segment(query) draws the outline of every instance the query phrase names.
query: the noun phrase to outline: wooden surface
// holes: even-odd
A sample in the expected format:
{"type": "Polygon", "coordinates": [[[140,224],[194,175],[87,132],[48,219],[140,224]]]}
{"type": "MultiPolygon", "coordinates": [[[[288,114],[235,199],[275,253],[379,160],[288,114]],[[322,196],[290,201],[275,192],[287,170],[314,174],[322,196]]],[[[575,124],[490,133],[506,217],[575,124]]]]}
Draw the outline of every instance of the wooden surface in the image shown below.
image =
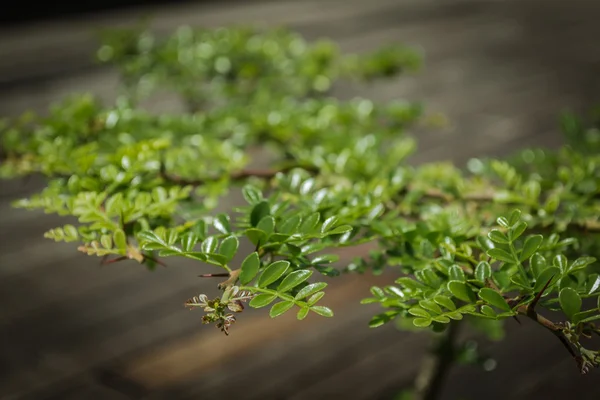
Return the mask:
{"type": "MultiPolygon", "coordinates": [[[[335,280],[325,300],[337,311],[335,319],[310,318],[301,324],[288,317],[271,321],[260,311],[244,313],[228,339],[214,328],[201,325],[200,315],[183,309],[182,302],[190,296],[213,289],[214,283],[197,279],[198,267],[193,263],[179,263],[151,273],[134,263],[122,263],[100,268],[96,259],[77,254],[73,245],[56,244],[41,237],[44,231],[66,221],[54,217],[10,208],[10,201],[40,188],[41,180],[0,182],[0,399],[209,399],[225,397],[235,399],[389,399],[413,378],[416,364],[426,344],[421,336],[399,332],[391,325],[370,331],[365,325],[375,309],[356,304],[372,284],[391,280],[394,275],[366,279],[350,276],[335,280]]],[[[326,36],[338,40],[345,51],[363,51],[384,43],[401,42],[422,48],[427,64],[421,73],[371,87],[342,87],[338,94],[343,97],[358,95],[381,100],[401,98],[424,101],[431,112],[444,112],[453,124],[446,130],[422,133],[416,161],[451,160],[462,162],[474,155],[499,155],[524,146],[554,146],[561,142],[556,126],[556,114],[565,107],[580,109],[598,98],[600,53],[600,2],[580,0],[286,0],[180,5],[0,29],[0,115],[11,116],[30,108],[42,112],[49,103],[72,91],[91,91],[106,99],[114,98],[117,82],[114,71],[98,67],[90,59],[95,46],[94,28],[129,24],[148,12],[155,15],[154,27],[164,32],[182,24],[213,26],[255,23],[292,26],[311,39],[326,36]]],[[[578,399],[599,399],[598,373],[582,378],[555,338],[526,322],[521,326],[509,323],[508,341],[484,346],[500,363],[492,375],[468,366],[454,369],[448,382],[444,399],[547,399],[569,394],[578,399]]],[[[152,107],[172,109],[178,105],[167,99],[155,99],[152,107]]]]}

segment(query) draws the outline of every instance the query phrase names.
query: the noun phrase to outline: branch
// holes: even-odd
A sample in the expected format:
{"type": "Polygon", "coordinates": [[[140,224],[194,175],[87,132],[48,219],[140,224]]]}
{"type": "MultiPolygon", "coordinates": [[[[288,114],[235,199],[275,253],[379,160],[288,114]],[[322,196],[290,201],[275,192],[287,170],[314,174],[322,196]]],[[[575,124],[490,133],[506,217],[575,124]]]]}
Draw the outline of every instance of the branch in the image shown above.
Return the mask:
{"type": "Polygon", "coordinates": [[[415,381],[415,389],[413,397],[414,400],[434,400],[438,398],[446,377],[455,360],[456,352],[455,343],[459,325],[453,320],[447,328],[437,340],[437,343],[428,356],[422,361],[421,368],[415,381]]]}
{"type": "Polygon", "coordinates": [[[522,315],[526,316],[554,334],[558,338],[569,353],[575,360],[579,368],[583,373],[583,360],[581,356],[576,354],[568,339],[565,335],[562,328],[555,323],[536,312],[535,308],[541,297],[551,282],[555,278],[552,276],[541,290],[537,293],[532,302],[527,305],[522,305],[517,308],[517,312],[522,315]]]}

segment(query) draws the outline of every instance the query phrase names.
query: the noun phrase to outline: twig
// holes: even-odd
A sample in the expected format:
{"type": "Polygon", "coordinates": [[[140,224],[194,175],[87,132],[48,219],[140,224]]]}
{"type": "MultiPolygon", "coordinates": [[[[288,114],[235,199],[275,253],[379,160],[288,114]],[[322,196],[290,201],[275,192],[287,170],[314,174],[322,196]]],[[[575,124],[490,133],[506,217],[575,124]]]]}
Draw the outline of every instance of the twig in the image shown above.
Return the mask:
{"type": "Polygon", "coordinates": [[[554,278],[554,276],[552,276],[540,291],[537,293],[532,302],[527,305],[522,305],[517,308],[517,312],[522,315],[526,316],[553,333],[558,338],[569,353],[575,360],[581,370],[582,360],[581,356],[577,355],[564,333],[562,328],[550,320],[541,315],[534,310],[536,306],[546,289],[554,278]]]}
{"type": "Polygon", "coordinates": [[[419,372],[415,381],[415,389],[413,397],[414,400],[434,400],[438,398],[446,377],[454,362],[456,355],[456,348],[455,343],[458,332],[458,324],[453,320],[444,332],[436,339],[434,347],[429,355],[423,361],[419,372]]]}

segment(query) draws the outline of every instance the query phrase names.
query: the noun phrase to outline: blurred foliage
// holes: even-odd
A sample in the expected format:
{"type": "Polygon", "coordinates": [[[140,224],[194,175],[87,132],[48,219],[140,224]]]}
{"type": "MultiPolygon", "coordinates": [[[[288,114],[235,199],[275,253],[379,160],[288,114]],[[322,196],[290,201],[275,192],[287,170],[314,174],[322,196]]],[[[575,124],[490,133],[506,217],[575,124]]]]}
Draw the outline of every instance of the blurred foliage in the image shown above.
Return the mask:
{"type": "MultiPolygon", "coordinates": [[[[399,73],[419,66],[418,54],[397,45],[363,55],[344,55],[332,41],[306,42],[297,34],[284,30],[224,29],[196,30],[186,27],[164,38],[143,30],[109,32],[98,52],[99,60],[116,66],[123,76],[123,93],[113,105],[103,105],[91,95],[75,95],[54,106],[48,117],[26,115],[4,125],[1,141],[3,156],[0,174],[5,178],[41,173],[48,178],[48,186],[39,193],[16,202],[14,206],[77,217],[79,224],[56,227],[45,234],[52,240],[80,243],[79,250],[91,255],[135,260],[153,268],[168,257],[185,257],[216,268],[215,276],[225,276],[221,298],[209,299],[203,294],[190,298],[185,305],[205,310],[204,323],[212,323],[227,333],[246,303],[255,308],[269,307],[272,318],[293,310],[300,320],[313,313],[330,318],[334,312],[321,303],[327,285],[321,277],[338,275],[340,271],[378,274],[389,268],[398,272],[398,278],[385,287],[374,287],[363,303],[379,303],[385,310],[371,319],[372,328],[395,320],[400,328],[441,331],[463,319],[495,339],[503,338],[502,320],[529,317],[560,338],[583,372],[600,364],[600,352],[584,347],[585,339],[599,332],[600,272],[597,264],[600,205],[600,145],[597,119],[588,124],[571,115],[564,115],[562,126],[570,142],[558,150],[527,149],[505,159],[471,159],[465,169],[446,163],[430,163],[415,167],[408,163],[417,143],[408,133],[422,118],[421,105],[403,101],[380,104],[361,97],[344,102],[331,97],[329,92],[338,79],[395,79],[399,73]],[[161,88],[177,93],[187,104],[190,112],[156,115],[140,107],[140,101],[161,88]],[[373,250],[345,265],[337,264],[339,249],[369,242],[373,250]],[[246,204],[221,214],[213,209],[237,187],[241,189],[246,204]],[[562,320],[551,321],[537,312],[541,309],[561,312],[562,320]],[[256,160],[270,167],[258,169],[251,167],[256,160]],[[253,252],[237,254],[251,244],[253,252]]],[[[461,361],[479,360],[471,350],[460,352],[461,361]]]]}

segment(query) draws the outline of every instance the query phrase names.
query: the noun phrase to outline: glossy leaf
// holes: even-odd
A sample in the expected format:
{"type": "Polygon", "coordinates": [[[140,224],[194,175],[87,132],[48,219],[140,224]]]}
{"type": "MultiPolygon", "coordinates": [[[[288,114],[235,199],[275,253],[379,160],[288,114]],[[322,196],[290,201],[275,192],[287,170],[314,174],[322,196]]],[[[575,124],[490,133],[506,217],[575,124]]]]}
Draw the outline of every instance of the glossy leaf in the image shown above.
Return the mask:
{"type": "Polygon", "coordinates": [[[333,312],[330,308],[322,306],[313,306],[309,309],[317,314],[325,317],[332,317],[334,316],[333,312]]]}
{"type": "Polygon", "coordinates": [[[307,280],[311,276],[313,272],[309,270],[298,270],[288,274],[280,284],[277,289],[278,292],[285,292],[289,291],[300,284],[307,280]]]}
{"type": "Polygon", "coordinates": [[[245,258],[241,265],[241,269],[239,277],[239,282],[243,285],[247,284],[253,280],[258,273],[260,265],[260,260],[258,255],[255,251],[245,258]]]}
{"type": "Polygon", "coordinates": [[[458,299],[463,301],[468,302],[474,301],[475,297],[473,291],[469,288],[465,282],[459,281],[448,281],[448,290],[458,299]]]}
{"type": "Polygon", "coordinates": [[[273,302],[277,297],[276,295],[270,294],[262,293],[257,295],[250,300],[249,305],[254,308],[261,308],[267,306],[273,302]]]}
{"type": "Polygon", "coordinates": [[[273,305],[271,309],[270,310],[269,314],[271,318],[274,318],[283,314],[289,310],[295,305],[292,301],[282,301],[273,305]]]}
{"type": "Polygon", "coordinates": [[[543,241],[543,237],[540,235],[530,235],[525,241],[523,245],[522,251],[519,257],[520,261],[523,261],[531,257],[538,249],[543,241]]]}
{"type": "Polygon", "coordinates": [[[564,312],[569,318],[573,318],[574,315],[580,311],[582,304],[582,300],[577,291],[568,287],[561,290],[559,296],[560,303],[561,307],[564,312]]]}
{"type": "Polygon", "coordinates": [[[219,249],[219,253],[225,257],[229,261],[234,257],[236,253],[239,246],[239,240],[234,236],[227,236],[221,243],[219,249]]]}
{"type": "Polygon", "coordinates": [[[313,283],[306,286],[301,289],[298,292],[295,297],[296,300],[301,300],[312,295],[313,294],[322,290],[326,288],[327,287],[327,283],[321,282],[317,282],[319,283],[313,283]]]}
{"type": "Polygon", "coordinates": [[[517,261],[509,252],[500,248],[494,248],[487,251],[487,255],[495,259],[503,262],[512,263],[516,263],[517,261]]]}
{"type": "Polygon", "coordinates": [[[479,291],[478,295],[481,299],[485,301],[491,305],[505,311],[511,311],[510,307],[504,298],[496,291],[492,289],[488,288],[483,288],[479,291]]]}
{"type": "Polygon", "coordinates": [[[491,278],[491,268],[488,262],[482,261],[477,266],[475,270],[475,275],[477,280],[481,282],[485,282],[487,280],[491,278]]]}
{"type": "Polygon", "coordinates": [[[289,261],[281,260],[272,263],[268,266],[265,269],[259,278],[258,283],[258,287],[264,288],[276,281],[282,276],[283,276],[288,269],[290,265],[289,261]]]}

